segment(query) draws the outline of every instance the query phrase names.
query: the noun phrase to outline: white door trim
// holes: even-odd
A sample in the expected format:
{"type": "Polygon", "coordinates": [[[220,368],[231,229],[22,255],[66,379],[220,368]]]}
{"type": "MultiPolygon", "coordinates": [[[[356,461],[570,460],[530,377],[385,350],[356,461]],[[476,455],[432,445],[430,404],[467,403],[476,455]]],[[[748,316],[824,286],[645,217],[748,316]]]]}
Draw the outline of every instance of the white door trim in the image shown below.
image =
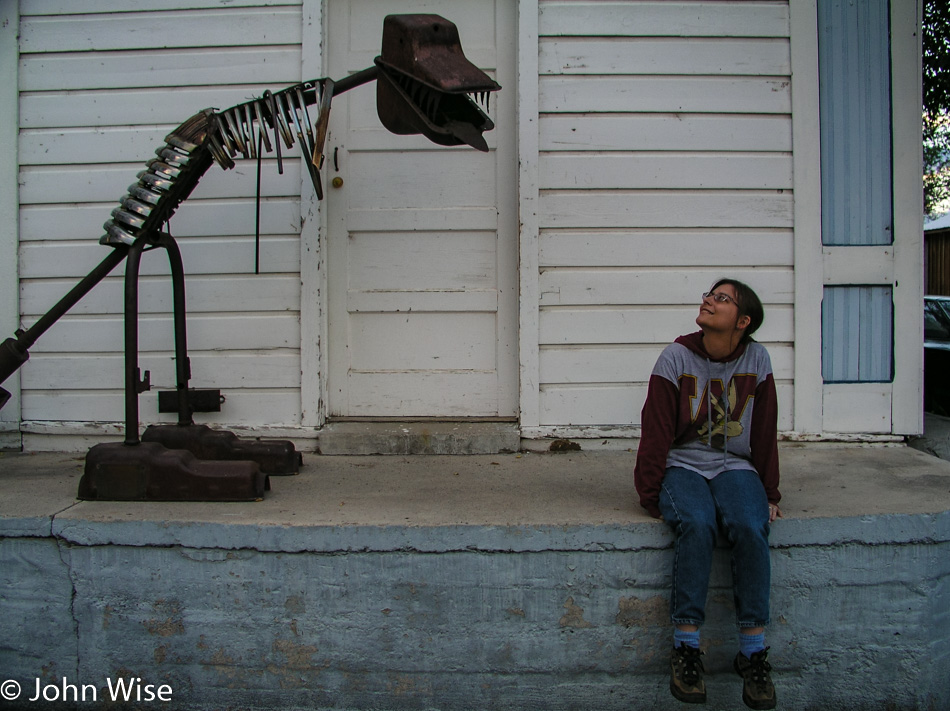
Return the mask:
{"type": "Polygon", "coordinates": [[[538,0],[523,0],[519,2],[518,35],[518,136],[519,166],[518,186],[520,225],[519,321],[520,397],[520,421],[522,429],[540,427],[540,375],[539,316],[540,312],[539,227],[539,18],[538,0]]]}
{"type": "MultiPolygon", "coordinates": [[[[321,295],[326,293],[326,275],[324,267],[325,212],[317,199],[307,171],[301,170],[301,203],[300,272],[301,288],[300,311],[300,369],[301,425],[305,427],[321,427],[325,420],[325,354],[321,344],[326,343],[326,311],[321,302],[321,295]]],[[[324,9],[325,0],[302,0],[301,81],[325,76],[324,50],[325,46],[324,9]]]]}

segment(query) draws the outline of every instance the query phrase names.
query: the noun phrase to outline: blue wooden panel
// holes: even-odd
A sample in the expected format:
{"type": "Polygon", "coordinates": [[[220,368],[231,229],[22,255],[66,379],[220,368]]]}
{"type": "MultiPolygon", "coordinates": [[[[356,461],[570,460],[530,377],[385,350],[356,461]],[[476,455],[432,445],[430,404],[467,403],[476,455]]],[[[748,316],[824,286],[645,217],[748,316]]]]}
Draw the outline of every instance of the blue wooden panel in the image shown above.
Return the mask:
{"type": "Polygon", "coordinates": [[[892,290],[890,286],[825,286],[822,307],[822,373],[824,381],[829,383],[856,382],[889,382],[893,380],[893,313],[892,290]]]}
{"type": "Polygon", "coordinates": [[[891,103],[889,39],[889,0],[818,0],[821,150],[822,238],[825,245],[883,245],[892,243],[891,103]]]}

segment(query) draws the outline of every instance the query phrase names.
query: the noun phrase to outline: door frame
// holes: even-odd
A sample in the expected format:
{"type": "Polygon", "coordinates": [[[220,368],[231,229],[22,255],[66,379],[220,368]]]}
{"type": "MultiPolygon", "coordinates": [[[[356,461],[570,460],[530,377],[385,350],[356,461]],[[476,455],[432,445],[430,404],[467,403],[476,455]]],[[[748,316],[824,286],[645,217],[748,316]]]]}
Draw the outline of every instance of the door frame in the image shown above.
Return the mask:
{"type": "MultiPolygon", "coordinates": [[[[301,377],[300,384],[301,426],[305,428],[320,428],[326,422],[326,407],[324,394],[326,390],[326,354],[323,346],[327,341],[327,324],[326,309],[320,298],[326,293],[327,281],[324,256],[326,247],[326,212],[316,197],[308,171],[301,170],[300,197],[301,230],[300,241],[300,267],[301,293],[299,317],[300,342],[299,346],[301,377]]],[[[325,3],[329,0],[302,0],[301,80],[325,77],[326,60],[324,56],[327,40],[325,3]]]]}

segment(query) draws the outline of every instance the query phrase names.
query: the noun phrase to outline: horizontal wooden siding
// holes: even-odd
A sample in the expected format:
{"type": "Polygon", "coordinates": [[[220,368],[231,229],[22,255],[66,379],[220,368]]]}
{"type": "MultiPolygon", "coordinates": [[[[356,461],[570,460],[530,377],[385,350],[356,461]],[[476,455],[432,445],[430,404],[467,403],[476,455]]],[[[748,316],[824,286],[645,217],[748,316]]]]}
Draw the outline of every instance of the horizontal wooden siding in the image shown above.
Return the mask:
{"type": "Polygon", "coordinates": [[[757,337],[770,349],[779,389],[781,428],[791,429],[793,350],[793,220],[789,19],[787,2],[757,1],[661,2],[571,2],[544,0],[539,5],[540,221],[540,423],[542,427],[621,427],[638,425],[651,369],[662,348],[677,336],[693,330],[700,297],[719,276],[732,276],[748,282],[764,300],[767,318],[757,337]]]}
{"type": "MultiPolygon", "coordinates": [[[[172,128],[207,106],[222,108],[301,80],[301,2],[146,0],[132,4],[106,0],[20,0],[20,240],[19,257],[21,320],[28,327],[109,252],[98,244],[103,224],[172,128]]],[[[291,151],[279,176],[275,160],[264,160],[261,214],[261,274],[254,275],[255,161],[242,161],[227,173],[214,165],[169,225],[183,252],[186,275],[193,387],[221,388],[226,399],[222,412],[195,419],[233,424],[298,424],[300,420],[300,164],[291,151]]],[[[24,422],[117,422],[123,419],[123,266],[119,267],[37,343],[22,371],[22,415],[24,422]]],[[[175,388],[170,282],[165,254],[154,251],[143,256],[140,286],[140,365],[151,372],[153,390],[140,397],[142,422],[169,420],[171,415],[158,415],[156,389],[175,388]]]]}

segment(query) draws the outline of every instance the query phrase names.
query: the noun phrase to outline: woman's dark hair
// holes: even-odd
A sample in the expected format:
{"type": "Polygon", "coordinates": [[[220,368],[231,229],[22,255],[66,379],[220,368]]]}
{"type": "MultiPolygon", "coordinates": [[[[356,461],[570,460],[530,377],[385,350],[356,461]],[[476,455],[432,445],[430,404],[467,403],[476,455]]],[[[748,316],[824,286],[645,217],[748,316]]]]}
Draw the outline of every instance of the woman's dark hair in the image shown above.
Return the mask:
{"type": "Polygon", "coordinates": [[[717,281],[709,291],[714,291],[723,284],[731,285],[735,291],[739,317],[746,316],[750,317],[750,322],[744,331],[742,339],[743,343],[751,340],[752,335],[761,325],[764,319],[764,311],[761,301],[752,288],[741,281],[725,278],[717,281]]]}

